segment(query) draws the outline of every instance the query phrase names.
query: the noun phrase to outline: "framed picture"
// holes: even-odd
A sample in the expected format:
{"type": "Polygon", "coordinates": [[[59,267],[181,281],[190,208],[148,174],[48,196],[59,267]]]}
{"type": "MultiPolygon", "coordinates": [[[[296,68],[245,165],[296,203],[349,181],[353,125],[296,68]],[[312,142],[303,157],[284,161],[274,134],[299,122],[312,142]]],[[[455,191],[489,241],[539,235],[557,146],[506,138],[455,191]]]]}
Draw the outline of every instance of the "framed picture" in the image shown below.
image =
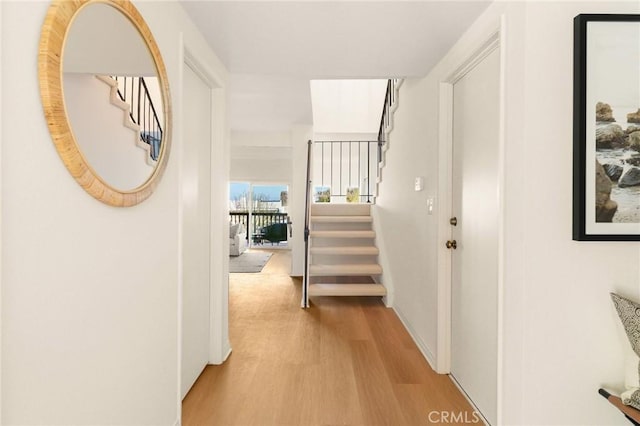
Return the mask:
{"type": "Polygon", "coordinates": [[[358,187],[347,187],[346,190],[346,199],[347,203],[359,203],[360,201],[360,191],[358,187]]]}
{"type": "Polygon", "coordinates": [[[573,239],[581,241],[640,241],[640,15],[607,15],[581,14],[574,19],[574,108],[573,112],[574,138],[573,169],[573,239]]]}
{"type": "Polygon", "coordinates": [[[315,187],[314,194],[314,202],[317,203],[329,203],[331,200],[331,191],[329,186],[317,186],[319,187],[315,187]]]}

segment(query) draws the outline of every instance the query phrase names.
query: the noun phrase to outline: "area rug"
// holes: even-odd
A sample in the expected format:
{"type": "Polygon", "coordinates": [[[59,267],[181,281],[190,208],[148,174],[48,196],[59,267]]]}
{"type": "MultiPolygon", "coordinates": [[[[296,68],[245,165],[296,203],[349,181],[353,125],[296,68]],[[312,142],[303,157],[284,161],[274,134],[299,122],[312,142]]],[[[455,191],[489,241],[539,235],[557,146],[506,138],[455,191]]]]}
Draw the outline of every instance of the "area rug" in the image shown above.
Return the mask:
{"type": "Polygon", "coordinates": [[[229,265],[229,273],[257,273],[261,272],[263,268],[273,254],[270,252],[251,252],[247,251],[238,256],[230,256],[229,265]]]}

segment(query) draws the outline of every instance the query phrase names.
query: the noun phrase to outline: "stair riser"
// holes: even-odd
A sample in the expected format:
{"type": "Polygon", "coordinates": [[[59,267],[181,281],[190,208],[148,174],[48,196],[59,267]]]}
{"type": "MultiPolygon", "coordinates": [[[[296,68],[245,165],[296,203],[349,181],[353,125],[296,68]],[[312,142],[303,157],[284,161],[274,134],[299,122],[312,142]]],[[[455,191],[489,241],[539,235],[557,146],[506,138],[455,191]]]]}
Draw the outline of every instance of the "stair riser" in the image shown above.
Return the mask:
{"type": "Polygon", "coordinates": [[[362,246],[369,246],[373,245],[374,239],[372,238],[344,238],[346,239],[338,238],[311,238],[311,247],[329,247],[362,246]]]}
{"type": "Polygon", "coordinates": [[[362,223],[372,223],[372,218],[369,214],[368,216],[311,216],[310,220],[312,224],[317,223],[333,223],[337,222],[362,223]]]}
{"type": "Polygon", "coordinates": [[[355,265],[351,266],[333,265],[314,265],[316,264],[310,266],[310,276],[373,276],[382,274],[382,268],[378,265],[355,265]]]}
{"type": "Polygon", "coordinates": [[[372,246],[353,246],[331,247],[316,247],[318,246],[311,247],[310,251],[310,255],[352,256],[376,256],[379,254],[379,250],[375,246],[371,245],[372,246]]]}
{"type": "Polygon", "coordinates": [[[311,216],[318,216],[322,215],[335,216],[346,215],[363,216],[370,215],[370,204],[318,204],[311,204],[311,216]]]}
{"type": "Polygon", "coordinates": [[[386,290],[383,286],[377,285],[346,285],[324,284],[318,284],[310,286],[309,291],[310,296],[386,296],[386,290]]]}
{"type": "Polygon", "coordinates": [[[335,265],[352,264],[376,264],[377,262],[378,256],[372,255],[335,255],[315,254],[311,254],[311,264],[331,264],[335,265]]]}
{"type": "MultiPolygon", "coordinates": [[[[338,274],[334,272],[319,272],[317,273],[313,273],[308,276],[313,277],[361,277],[364,275],[361,273],[356,272],[348,273],[345,272],[338,274]]],[[[379,274],[367,274],[363,276],[372,276],[381,275],[379,274]]]]}
{"type": "Polygon", "coordinates": [[[368,231],[372,229],[371,223],[325,223],[320,222],[320,223],[311,223],[311,229],[315,231],[334,231],[332,230],[341,231],[352,231],[350,230],[359,231],[368,231]]]}

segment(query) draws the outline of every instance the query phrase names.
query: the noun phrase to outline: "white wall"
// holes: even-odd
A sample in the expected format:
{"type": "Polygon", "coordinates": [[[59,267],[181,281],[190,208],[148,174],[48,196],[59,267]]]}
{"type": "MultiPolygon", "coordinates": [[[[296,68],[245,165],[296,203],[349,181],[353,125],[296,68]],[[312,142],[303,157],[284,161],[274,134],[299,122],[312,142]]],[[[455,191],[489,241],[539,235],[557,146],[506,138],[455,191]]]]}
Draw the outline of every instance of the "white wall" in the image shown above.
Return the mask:
{"type": "MultiPolygon", "coordinates": [[[[374,132],[364,133],[343,133],[321,132],[314,132],[314,141],[377,141],[379,127],[374,132]]],[[[381,114],[382,108],[380,108],[380,113],[378,119],[378,125],[381,119],[381,114]]]]}
{"type": "MultiPolygon", "coordinates": [[[[174,121],[172,150],[166,171],[155,193],[140,205],[129,208],[115,208],[104,205],[86,194],[68,173],[53,146],[42,111],[37,80],[37,52],[41,26],[48,7],[46,2],[2,2],[2,62],[9,65],[2,68],[2,182],[12,182],[2,188],[2,424],[175,424],[179,417],[179,325],[178,321],[179,243],[179,183],[180,122],[174,121]]],[[[167,66],[175,116],[179,116],[181,34],[201,60],[215,68],[221,65],[196,32],[178,4],[173,2],[135,2],[154,34],[167,66]]],[[[217,238],[226,241],[221,226],[217,238]]]]}
{"type": "Polygon", "coordinates": [[[387,80],[373,79],[375,80],[311,80],[311,92],[314,128],[316,132],[349,133],[377,133],[379,128],[386,91],[387,80]]]}
{"type": "MultiPolygon", "coordinates": [[[[570,21],[577,13],[640,13],[638,2],[614,3],[575,2],[554,4],[534,3],[527,8],[526,42],[525,129],[522,158],[511,166],[521,168],[523,187],[511,189],[511,202],[525,207],[523,220],[511,225],[510,234],[520,233],[524,242],[523,271],[512,271],[507,264],[506,274],[522,274],[522,299],[525,305],[522,312],[510,311],[509,299],[505,299],[505,322],[513,315],[523,315],[523,329],[521,334],[506,335],[505,339],[512,345],[523,342],[523,385],[522,419],[533,423],[578,424],[605,424],[624,423],[623,419],[601,400],[594,390],[602,384],[621,384],[623,374],[621,345],[628,344],[615,333],[618,321],[607,293],[614,290],[638,300],[639,262],[639,245],[635,243],[583,243],[571,241],[571,198],[572,124],[568,117],[572,108],[572,50],[573,30],[570,21]],[[549,384],[555,377],[554,391],[566,397],[561,405],[549,395],[549,384]],[[584,407],[577,413],[565,409],[565,405],[584,407]],[[537,365],[545,365],[544,372],[538,371],[537,365]],[[555,155],[549,159],[549,150],[555,150],[555,155]],[[546,172],[540,173],[542,163],[546,172]]],[[[505,395],[516,383],[506,383],[505,395]]]]}
{"type": "Polygon", "coordinates": [[[273,183],[282,182],[290,183],[292,176],[292,147],[261,147],[235,146],[231,148],[231,157],[230,178],[232,181],[259,182],[269,182],[273,183]]]}
{"type": "Polygon", "coordinates": [[[289,132],[263,132],[241,131],[235,130],[231,132],[231,146],[235,148],[238,147],[291,147],[291,136],[289,132]]]}
{"type": "Polygon", "coordinates": [[[426,214],[426,197],[439,195],[438,168],[438,84],[447,78],[482,39],[499,26],[501,16],[505,17],[506,41],[503,50],[506,69],[505,81],[504,170],[504,266],[502,356],[501,416],[503,424],[545,424],[570,425],[625,424],[625,420],[596,393],[599,386],[606,385],[615,388],[623,383],[623,346],[628,343],[618,334],[617,321],[608,293],[613,290],[637,299],[640,270],[638,260],[640,252],[638,243],[579,243],[571,240],[572,194],[572,81],[573,17],[580,13],[639,13],[638,1],[630,2],[506,2],[493,4],[425,79],[405,81],[401,87],[393,132],[390,139],[378,205],[379,232],[384,232],[382,252],[389,260],[385,275],[390,274],[395,288],[395,306],[428,356],[437,354],[437,265],[433,260],[445,241],[438,241],[438,217],[426,214]],[[397,232],[398,223],[415,235],[415,250],[407,250],[405,233],[397,232]],[[412,182],[415,176],[425,176],[425,191],[414,193],[412,182]]]}
{"type": "Polygon", "coordinates": [[[436,352],[436,327],[435,314],[437,306],[437,264],[436,259],[437,215],[427,216],[426,197],[437,195],[437,105],[428,99],[437,99],[436,93],[430,93],[425,81],[406,79],[401,86],[398,98],[398,108],[394,116],[394,129],[389,140],[385,167],[382,171],[383,180],[380,186],[375,211],[376,231],[381,234],[378,240],[381,252],[381,260],[386,267],[382,279],[384,283],[393,283],[394,292],[393,305],[432,362],[436,352]],[[422,192],[414,192],[414,180],[416,176],[424,177],[424,188],[422,192]],[[407,238],[412,242],[414,249],[407,247],[407,238]],[[433,138],[433,143],[426,143],[426,137],[433,138]]]}
{"type": "Polygon", "coordinates": [[[289,132],[260,132],[232,131],[231,136],[231,153],[230,180],[235,181],[268,182],[270,183],[290,182],[292,178],[292,159],[291,136],[289,132]]]}

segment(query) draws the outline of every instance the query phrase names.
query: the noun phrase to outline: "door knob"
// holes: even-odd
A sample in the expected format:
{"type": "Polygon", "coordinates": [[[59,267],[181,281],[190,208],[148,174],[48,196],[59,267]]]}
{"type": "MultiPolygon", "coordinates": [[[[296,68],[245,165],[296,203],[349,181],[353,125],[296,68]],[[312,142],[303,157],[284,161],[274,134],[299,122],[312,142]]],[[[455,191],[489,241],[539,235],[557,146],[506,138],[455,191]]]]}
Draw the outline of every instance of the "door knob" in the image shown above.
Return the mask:
{"type": "Polygon", "coordinates": [[[449,249],[457,249],[457,241],[455,240],[448,240],[446,243],[446,248],[449,249]]]}

